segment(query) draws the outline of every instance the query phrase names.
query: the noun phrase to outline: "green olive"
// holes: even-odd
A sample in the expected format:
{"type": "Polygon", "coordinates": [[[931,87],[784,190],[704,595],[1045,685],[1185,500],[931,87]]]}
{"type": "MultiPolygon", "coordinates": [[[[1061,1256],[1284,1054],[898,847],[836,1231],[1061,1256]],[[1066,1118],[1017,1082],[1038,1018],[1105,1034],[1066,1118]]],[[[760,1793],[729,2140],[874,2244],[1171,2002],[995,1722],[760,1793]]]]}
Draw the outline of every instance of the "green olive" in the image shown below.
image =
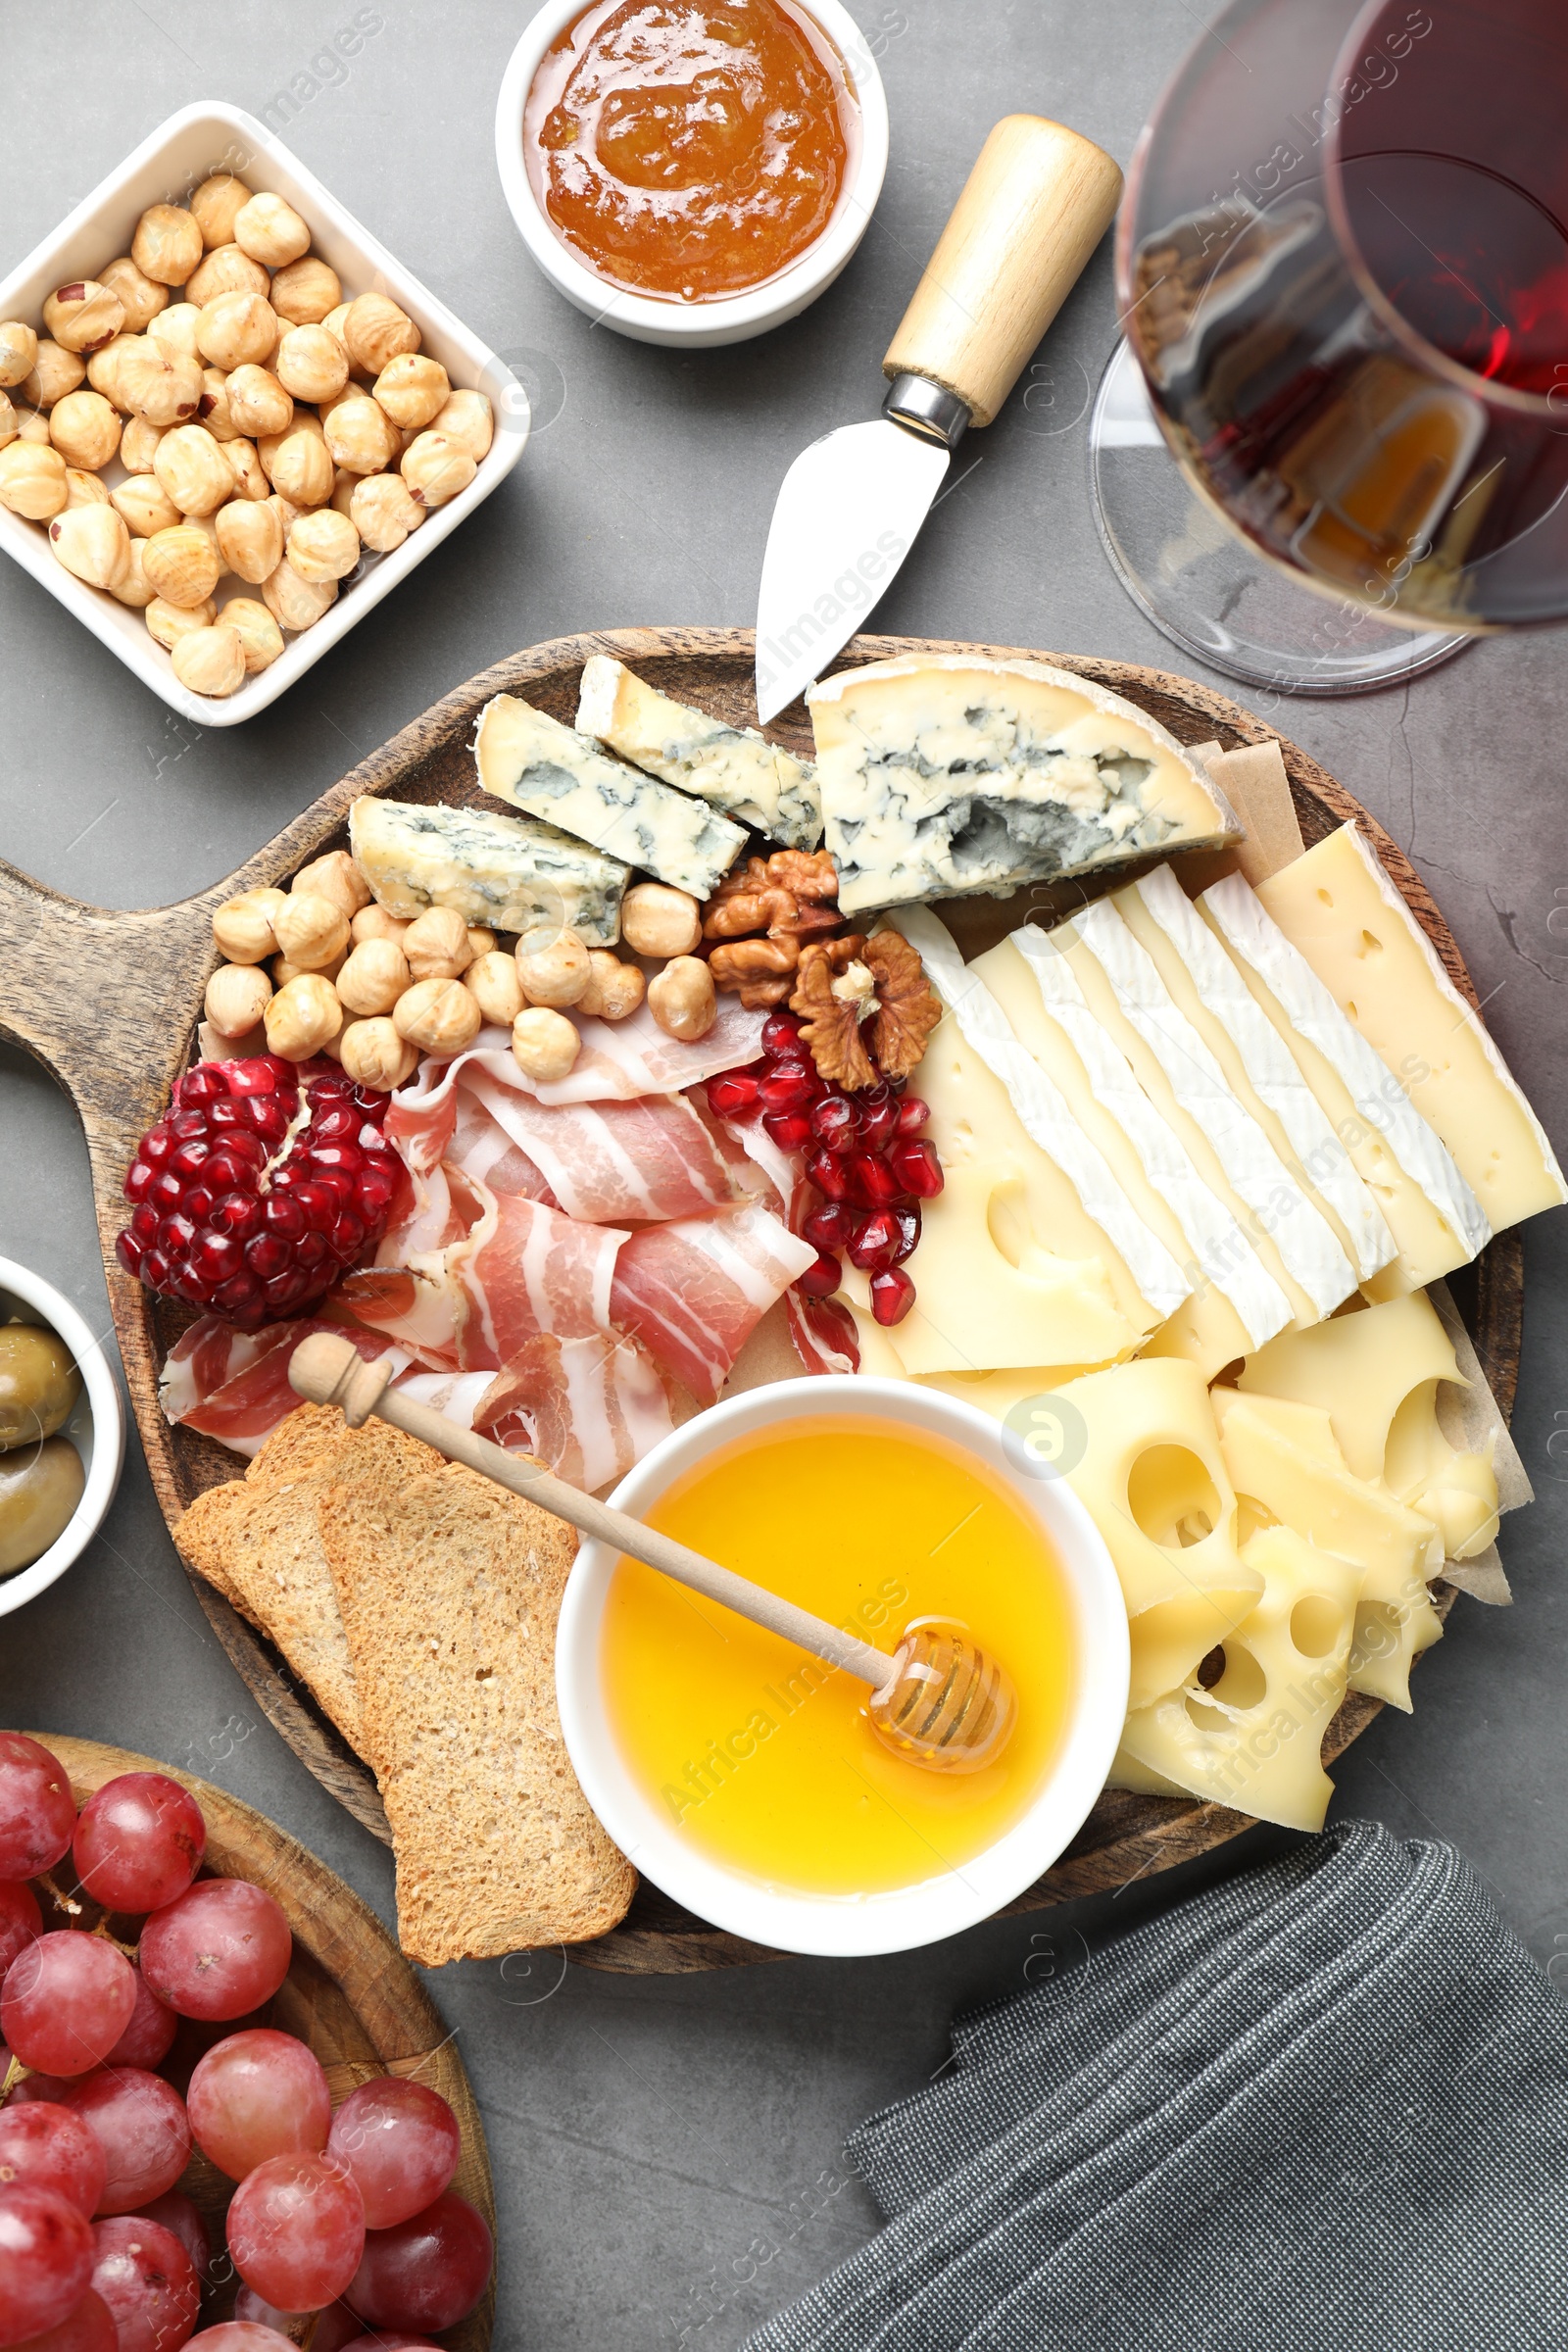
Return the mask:
{"type": "Polygon", "coordinates": [[[14,1323],[0,1329],[0,1451],[51,1437],[62,1427],[80,1394],[80,1376],[64,1343],[50,1330],[14,1323]]]}
{"type": "Polygon", "coordinates": [[[71,1519],[80,1499],[86,1478],[81,1460],[68,1439],[50,1436],[42,1445],[0,1456],[0,1576],[30,1566],[55,1543],[71,1519]]]}

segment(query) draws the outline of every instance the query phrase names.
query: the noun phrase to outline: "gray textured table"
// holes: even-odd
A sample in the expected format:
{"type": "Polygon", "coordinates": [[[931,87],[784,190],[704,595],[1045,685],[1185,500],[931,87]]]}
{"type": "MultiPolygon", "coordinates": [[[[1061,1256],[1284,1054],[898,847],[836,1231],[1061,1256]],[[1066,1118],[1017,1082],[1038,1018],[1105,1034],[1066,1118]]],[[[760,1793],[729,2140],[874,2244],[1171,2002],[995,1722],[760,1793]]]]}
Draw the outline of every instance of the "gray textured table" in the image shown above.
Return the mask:
{"type": "MultiPolygon", "coordinates": [[[[525,13],[461,0],[419,11],[393,0],[340,82],[310,72],[350,6],[137,0],[24,10],[0,11],[0,267],[9,268],[169,112],[217,95],[263,113],[280,91],[317,82],[283,134],[329,187],[516,368],[537,406],[535,440],[502,491],[278,706],[242,730],[202,732],[175,720],[21,571],[0,564],[0,853],[59,890],[112,906],[174,900],[220,876],[437,696],[505,653],[570,629],[640,622],[750,622],[770,504],[784,466],[808,437],[871,412],[881,352],[987,126],[1016,106],[1059,116],[1126,160],[1150,103],[1200,22],[1182,0],[854,0],[889,87],[894,153],[880,211],[855,264],[815,310],[781,333],[727,354],[663,354],[589,327],[534,272],[503,205],[490,151],[494,89],[525,13]]],[[[1170,1878],[884,1964],[793,1963],[703,1977],[630,1982],[564,1968],[557,1956],[443,1971],[431,1985],[465,2049],[489,2129],[502,2219],[499,2346],[518,2352],[631,2352],[681,2341],[724,2352],[871,2228],[870,2205],[842,2169],[845,2127],[941,2063],[953,2006],[1038,1979],[1176,1890],[1170,1878]]],[[[1480,647],[1405,695],[1285,708],[1277,717],[1404,843],[1446,908],[1503,1049],[1559,1143],[1568,1142],[1568,1086],[1559,1043],[1568,971],[1568,855],[1562,774],[1568,690],[1557,633],[1480,647]]],[[[1561,1695],[1563,1486],[1568,1477],[1568,1227],[1560,1212],[1531,1228],[1518,1438],[1542,1500],[1503,1537],[1518,1605],[1501,1612],[1461,1600],[1445,1644],[1421,1665],[1414,1720],[1386,1713],[1341,1768],[1338,1806],[1456,1841],[1489,1876],[1512,1923],[1568,1975],[1568,1866],[1560,1816],[1568,1744],[1561,1695]]],[[[0,1629],[0,1721],[102,1737],[207,1773],[289,1827],[390,1918],[390,1861],[318,1788],[264,1723],[210,1634],[168,1539],[134,1442],[106,1535],[62,1585],[0,1629]]],[[[1049,341],[1049,369],[967,453],[965,472],[881,608],[882,626],[1181,665],[1124,598],[1102,562],[1086,502],[1083,409],[1113,333],[1108,255],[1100,255],[1049,341]]],[[[37,1267],[106,1325],[83,1146],[73,1111],[35,1064],[0,1052],[0,1250],[37,1267]]],[[[1273,1835],[1258,1833],[1204,1868],[1227,1868],[1273,1835]]]]}

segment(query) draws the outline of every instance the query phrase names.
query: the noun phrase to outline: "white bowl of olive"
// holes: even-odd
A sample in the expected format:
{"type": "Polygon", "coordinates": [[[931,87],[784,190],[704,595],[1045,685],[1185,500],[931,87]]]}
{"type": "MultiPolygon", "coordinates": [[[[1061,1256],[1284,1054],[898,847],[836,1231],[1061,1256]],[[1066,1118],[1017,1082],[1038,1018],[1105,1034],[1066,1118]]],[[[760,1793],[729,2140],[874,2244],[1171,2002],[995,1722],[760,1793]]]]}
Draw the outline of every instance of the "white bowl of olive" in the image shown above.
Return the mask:
{"type": "Polygon", "coordinates": [[[120,1392],[103,1348],[79,1313],[60,1292],[17,1262],[0,1256],[0,1615],[19,1608],[57,1580],[79,1555],[99,1529],[116,1490],[123,1461],[124,1426],[120,1392]]]}

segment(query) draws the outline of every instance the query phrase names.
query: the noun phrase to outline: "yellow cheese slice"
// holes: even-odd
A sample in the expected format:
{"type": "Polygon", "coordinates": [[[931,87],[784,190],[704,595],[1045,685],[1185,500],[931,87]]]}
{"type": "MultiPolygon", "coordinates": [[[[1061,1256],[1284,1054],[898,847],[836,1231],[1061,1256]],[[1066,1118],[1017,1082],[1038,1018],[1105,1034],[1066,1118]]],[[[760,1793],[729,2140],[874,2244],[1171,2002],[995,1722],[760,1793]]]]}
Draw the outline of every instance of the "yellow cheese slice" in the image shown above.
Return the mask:
{"type": "Polygon", "coordinates": [[[1359,1580],[1354,1564],[1318,1549],[1283,1525],[1255,1533],[1242,1556],[1264,1580],[1260,1598],[1223,1642],[1224,1671],[1208,1690],[1191,1683],[1129,1714],[1111,1784],[1147,1788],[1155,1781],[1295,1830],[1319,1831],[1334,1789],[1321,1765],[1322,1739],[1345,1695],[1359,1580]]]}
{"type": "Polygon", "coordinates": [[[1236,1549],[1236,1499],[1228,1478],[1206,1391],[1197,1367],[1178,1359],[1144,1359],[1064,1383],[1054,1397],[1069,1431],[1072,1413],[1081,1416],[1080,1458],[1063,1453],[1060,1466],[1098,1525],[1117,1569],[1128,1610],[1132,1651],[1131,1703],[1143,1706],[1182,1683],[1248,1611],[1261,1587],[1257,1573],[1244,1565],[1236,1549]]]}
{"type": "MultiPolygon", "coordinates": [[[[934,1390],[973,1405],[1004,1422],[1036,1399],[1052,1400],[1065,1380],[1080,1378],[1095,1366],[1037,1366],[969,1371],[957,1370],[915,1377],[908,1373],[898,1350],[899,1326],[891,1330],[877,1323],[866,1299],[862,1303],[847,1291],[839,1294],[857,1328],[860,1376],[906,1381],[922,1388],[934,1390]]],[[[1027,1446],[1031,1433],[1026,1415],[1020,1439],[1027,1446]]]]}
{"type": "Polygon", "coordinates": [[[1211,1396],[1227,1471],[1241,1505],[1244,1531],[1278,1521],[1310,1543],[1354,1563],[1361,1571],[1348,1687],[1410,1711],[1408,1670],[1413,1657],[1443,1636],[1426,1580],[1442,1561],[1431,1522],[1349,1471],[1326,1410],[1294,1401],[1217,1389],[1211,1396]]]}
{"type": "Polygon", "coordinates": [[[1495,1231],[1568,1199],[1568,1187],[1543,1129],[1482,1022],[1448,976],[1428,938],[1354,824],[1349,822],[1258,886],[1257,898],[1388,1067],[1405,1081],[1410,1101],[1446,1144],[1495,1231]]]}

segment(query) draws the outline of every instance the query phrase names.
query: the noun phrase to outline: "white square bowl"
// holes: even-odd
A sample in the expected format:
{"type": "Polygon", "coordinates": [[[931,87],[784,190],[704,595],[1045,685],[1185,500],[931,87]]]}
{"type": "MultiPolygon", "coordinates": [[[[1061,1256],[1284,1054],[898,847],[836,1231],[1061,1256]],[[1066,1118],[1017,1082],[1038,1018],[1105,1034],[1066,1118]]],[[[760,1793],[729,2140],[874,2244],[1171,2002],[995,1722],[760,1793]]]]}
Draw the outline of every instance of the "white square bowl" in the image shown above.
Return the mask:
{"type": "Polygon", "coordinates": [[[211,172],[233,172],[256,191],[277,193],[298,210],[312,230],[313,246],[341,279],[346,299],[368,290],[387,293],[421,330],[423,350],[442,363],[455,388],[482,389],[495,412],[495,438],[472,482],[391,553],[368,559],[318,623],[286,639],[283,655],[224,700],[193,695],[176,680],[169,656],[150,635],[142,614],[75,578],[56,560],[43,527],[0,507],[0,545],[141,678],[154,694],[205,728],[239,724],[269,706],[365,616],[500,483],[521,455],[530,428],[527,396],[511,371],[377,241],[260,122],[239,108],[210,100],[172,115],[0,284],[0,318],[39,323],[44,299],[57,285],[89,275],[128,249],[138,215],[155,202],[181,202],[211,172]]]}

